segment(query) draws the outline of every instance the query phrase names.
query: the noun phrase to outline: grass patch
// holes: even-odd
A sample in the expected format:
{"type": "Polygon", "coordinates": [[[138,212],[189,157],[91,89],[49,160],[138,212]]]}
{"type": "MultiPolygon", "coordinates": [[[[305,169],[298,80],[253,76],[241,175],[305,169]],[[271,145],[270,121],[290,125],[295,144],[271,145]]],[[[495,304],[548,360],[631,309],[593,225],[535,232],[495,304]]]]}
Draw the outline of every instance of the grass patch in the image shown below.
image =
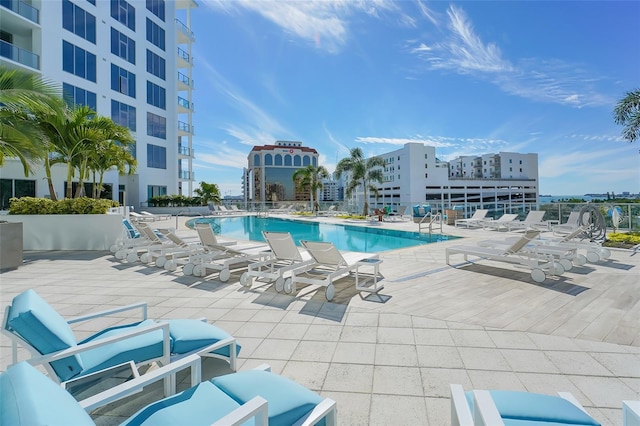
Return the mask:
{"type": "Polygon", "coordinates": [[[613,233],[608,235],[606,240],[602,245],[606,247],[621,248],[631,248],[639,244],[640,244],[640,232],[634,231],[626,233],[613,233]]]}

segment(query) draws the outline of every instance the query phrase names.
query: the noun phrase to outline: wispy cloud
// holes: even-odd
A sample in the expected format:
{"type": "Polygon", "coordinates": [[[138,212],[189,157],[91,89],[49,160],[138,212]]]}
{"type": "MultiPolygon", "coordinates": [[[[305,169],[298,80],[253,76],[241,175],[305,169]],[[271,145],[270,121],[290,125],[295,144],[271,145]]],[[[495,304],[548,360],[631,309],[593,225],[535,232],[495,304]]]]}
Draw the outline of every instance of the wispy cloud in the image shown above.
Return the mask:
{"type": "Polygon", "coordinates": [[[610,146],[600,150],[590,151],[580,150],[556,152],[548,155],[543,153],[540,154],[539,175],[541,179],[557,178],[563,176],[569,176],[573,179],[584,179],[595,182],[604,181],[619,181],[627,179],[632,183],[637,177],[637,159],[626,155],[629,150],[628,146],[622,145],[612,150],[610,146]]]}
{"type": "Polygon", "coordinates": [[[205,0],[204,5],[215,10],[231,14],[236,13],[242,10],[247,10],[258,14],[282,28],[289,33],[312,44],[316,47],[329,52],[338,52],[348,38],[349,17],[357,12],[363,13],[378,18],[388,12],[393,12],[394,16],[398,16],[401,23],[410,26],[415,25],[412,17],[401,12],[400,8],[392,0],[334,0],[312,1],[266,1],[244,0],[227,1],[219,0],[205,0]]]}
{"type": "MultiPolygon", "coordinates": [[[[194,169],[210,169],[219,171],[221,166],[241,169],[247,166],[248,149],[239,150],[232,147],[227,142],[201,141],[195,146],[197,156],[193,163],[194,169]]],[[[239,176],[235,177],[233,179],[239,179],[239,176]]]]}
{"type": "Polygon", "coordinates": [[[433,138],[423,138],[419,137],[411,138],[400,138],[378,137],[357,137],[355,140],[356,142],[366,144],[380,144],[399,145],[403,145],[409,143],[420,143],[434,146],[439,147],[448,147],[452,145],[450,143],[438,141],[433,138]]]}
{"type": "Polygon", "coordinates": [[[443,39],[434,41],[412,40],[408,42],[408,51],[422,59],[431,70],[448,70],[486,80],[494,84],[507,93],[536,101],[549,102],[579,107],[611,104],[613,100],[597,91],[595,84],[598,80],[577,65],[547,58],[519,58],[514,62],[507,60],[496,43],[483,41],[475,31],[472,23],[463,9],[452,5],[447,12],[448,24],[443,33],[443,39]]]}
{"type": "Polygon", "coordinates": [[[505,141],[500,139],[482,138],[468,138],[431,135],[427,136],[418,135],[410,138],[369,137],[357,137],[354,141],[364,144],[376,144],[403,145],[407,143],[419,143],[443,149],[442,154],[438,154],[440,158],[449,157],[454,158],[457,152],[465,153],[457,155],[474,155],[477,153],[485,153],[488,151],[498,151],[509,144],[505,141]]]}

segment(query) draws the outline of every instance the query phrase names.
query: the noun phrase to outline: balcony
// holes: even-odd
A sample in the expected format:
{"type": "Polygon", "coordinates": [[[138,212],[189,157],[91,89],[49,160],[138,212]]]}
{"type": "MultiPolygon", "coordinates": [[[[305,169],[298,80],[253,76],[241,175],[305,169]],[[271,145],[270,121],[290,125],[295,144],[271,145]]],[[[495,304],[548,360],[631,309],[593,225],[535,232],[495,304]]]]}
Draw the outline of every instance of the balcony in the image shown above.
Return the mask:
{"type": "Polygon", "coordinates": [[[192,90],[194,89],[193,80],[191,79],[186,75],[180,72],[178,72],[178,90],[181,91],[192,90]]]}
{"type": "Polygon", "coordinates": [[[6,58],[23,65],[36,70],[40,70],[39,61],[39,56],[31,52],[24,49],[18,47],[10,43],[0,40],[0,57],[6,58]]]}
{"type": "Polygon", "coordinates": [[[194,127],[189,125],[190,124],[180,121],[178,121],[178,131],[180,136],[185,136],[194,134],[194,127]]]}
{"type": "Polygon", "coordinates": [[[178,68],[187,68],[193,66],[193,57],[189,55],[189,53],[183,49],[179,47],[177,49],[178,68]]]}
{"type": "Polygon", "coordinates": [[[6,8],[23,17],[39,25],[39,10],[28,4],[20,0],[0,0],[0,6],[6,8]]]}
{"type": "Polygon", "coordinates": [[[194,157],[194,150],[186,146],[178,146],[178,155],[182,157],[194,157]]]}
{"type": "Polygon", "coordinates": [[[177,31],[178,39],[178,44],[190,43],[195,42],[195,36],[193,32],[183,23],[180,20],[176,18],[175,21],[177,31]]]}
{"type": "Polygon", "coordinates": [[[194,108],[194,104],[188,100],[179,96],[178,97],[178,107],[179,113],[186,113],[193,112],[194,108]]]}
{"type": "Polygon", "coordinates": [[[191,180],[191,181],[195,180],[193,172],[185,171],[178,171],[178,178],[181,180],[191,180]]]}

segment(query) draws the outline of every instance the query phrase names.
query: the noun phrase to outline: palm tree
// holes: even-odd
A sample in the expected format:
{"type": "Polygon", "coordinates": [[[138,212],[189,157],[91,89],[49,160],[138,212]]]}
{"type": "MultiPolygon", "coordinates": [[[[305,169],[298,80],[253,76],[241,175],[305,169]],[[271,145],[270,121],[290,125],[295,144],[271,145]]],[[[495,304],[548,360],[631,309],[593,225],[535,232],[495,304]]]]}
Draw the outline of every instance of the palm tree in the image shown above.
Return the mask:
{"type": "Polygon", "coordinates": [[[627,93],[623,99],[619,101],[614,110],[614,120],[616,124],[625,126],[622,133],[624,138],[631,143],[640,138],[640,89],[635,90],[627,93]]]}
{"type": "Polygon", "coordinates": [[[362,185],[364,198],[363,216],[367,216],[369,208],[367,190],[371,191],[378,198],[378,189],[373,183],[383,183],[383,174],[382,169],[385,165],[384,160],[380,157],[373,157],[365,159],[361,148],[352,148],[350,151],[350,158],[344,158],[338,162],[336,169],[336,178],[340,178],[345,172],[350,172],[350,180],[347,184],[346,191],[346,196],[351,197],[354,191],[362,185]]]}
{"type": "Polygon", "coordinates": [[[4,164],[5,157],[15,157],[19,159],[23,166],[25,176],[29,175],[32,163],[43,159],[47,153],[42,135],[33,114],[43,111],[52,111],[56,100],[59,96],[59,90],[51,83],[43,80],[34,74],[22,71],[0,67],[0,167],[4,164]]]}
{"type": "Polygon", "coordinates": [[[221,200],[220,191],[218,185],[214,183],[209,184],[203,181],[200,184],[200,188],[195,188],[194,192],[197,196],[201,197],[202,205],[208,205],[209,201],[217,205],[221,204],[221,200]]]}
{"type": "Polygon", "coordinates": [[[128,148],[125,140],[124,144],[119,140],[105,140],[98,144],[88,163],[88,167],[93,175],[93,185],[92,198],[100,198],[100,194],[103,188],[103,182],[104,174],[111,168],[115,167],[120,174],[132,174],[136,172],[137,161],[128,148]],[[99,177],[96,183],[96,173],[99,177]]]}
{"type": "Polygon", "coordinates": [[[305,167],[297,170],[293,173],[293,180],[298,188],[303,189],[308,189],[310,194],[310,203],[312,206],[312,212],[315,213],[318,211],[319,205],[317,201],[319,197],[317,193],[323,186],[322,179],[329,178],[329,173],[324,166],[317,166],[309,165],[305,167]]]}

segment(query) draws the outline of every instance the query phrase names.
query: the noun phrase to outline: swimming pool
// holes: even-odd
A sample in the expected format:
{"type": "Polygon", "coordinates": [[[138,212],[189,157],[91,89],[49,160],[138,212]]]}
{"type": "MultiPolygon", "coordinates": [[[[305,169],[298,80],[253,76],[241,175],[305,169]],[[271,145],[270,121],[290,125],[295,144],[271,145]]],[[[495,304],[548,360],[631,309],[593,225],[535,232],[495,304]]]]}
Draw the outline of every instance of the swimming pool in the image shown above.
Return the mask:
{"type": "Polygon", "coordinates": [[[191,228],[197,223],[210,223],[216,233],[230,238],[259,241],[264,241],[261,231],[290,232],[295,242],[299,245],[299,240],[326,241],[332,242],[339,250],[373,253],[427,244],[457,238],[439,234],[430,235],[411,232],[368,227],[324,223],[276,218],[262,218],[254,216],[244,216],[240,217],[218,218],[198,218],[187,221],[186,225],[191,228]]]}

